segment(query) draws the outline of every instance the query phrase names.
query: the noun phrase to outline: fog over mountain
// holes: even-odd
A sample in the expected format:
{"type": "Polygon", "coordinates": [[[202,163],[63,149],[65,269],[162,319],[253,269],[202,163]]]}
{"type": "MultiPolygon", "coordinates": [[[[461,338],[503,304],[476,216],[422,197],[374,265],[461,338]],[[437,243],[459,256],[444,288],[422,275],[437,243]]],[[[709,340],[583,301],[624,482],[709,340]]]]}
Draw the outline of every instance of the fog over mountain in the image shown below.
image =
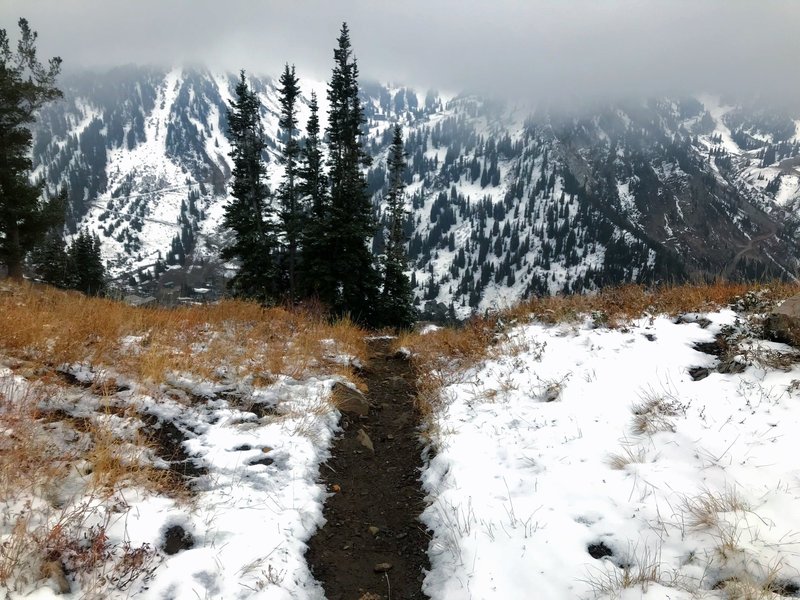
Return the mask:
{"type": "Polygon", "coordinates": [[[607,0],[535,1],[503,0],[481,4],[454,0],[377,3],[366,0],[269,2],[191,0],[126,2],[103,0],[64,2],[57,0],[5,0],[0,7],[0,20],[9,31],[19,16],[26,16],[40,33],[40,54],[63,56],[67,69],[137,63],[167,66],[196,62],[226,71],[244,68],[255,73],[274,74],[288,61],[296,64],[301,75],[323,80],[330,69],[332,42],[342,20],[350,23],[363,77],[449,91],[489,92],[511,98],[583,102],[594,99],[605,100],[635,95],[676,95],[700,92],[758,94],[796,103],[800,97],[800,79],[795,76],[800,48],[800,3],[790,0],[733,1],[729,0],[607,0]]]}
{"type": "Polygon", "coordinates": [[[269,184],[274,191],[282,179],[279,74],[285,62],[295,63],[303,86],[297,113],[302,128],[307,121],[312,90],[320,99],[323,130],[327,121],[327,86],[340,22],[348,21],[359,64],[365,148],[374,161],[364,173],[378,228],[369,243],[376,257],[385,251],[387,156],[393,124],[402,125],[409,163],[403,178],[406,186],[408,273],[420,313],[431,318],[459,317],[508,305],[531,295],[584,292],[627,281],[646,284],[689,280],[795,278],[800,270],[800,78],[796,77],[800,1],[575,0],[480,3],[410,1],[393,5],[355,0],[338,2],[144,1],[135,4],[94,0],[72,2],[4,0],[0,9],[3,27],[14,35],[16,18],[24,15],[39,33],[39,56],[62,55],[66,69],[59,81],[65,98],[42,109],[34,129],[33,175],[52,189],[68,189],[67,238],[84,229],[98,235],[109,274],[128,290],[148,294],[222,290],[237,267],[218,260],[232,233],[221,224],[230,198],[231,165],[227,112],[241,68],[261,103],[269,184]]]}

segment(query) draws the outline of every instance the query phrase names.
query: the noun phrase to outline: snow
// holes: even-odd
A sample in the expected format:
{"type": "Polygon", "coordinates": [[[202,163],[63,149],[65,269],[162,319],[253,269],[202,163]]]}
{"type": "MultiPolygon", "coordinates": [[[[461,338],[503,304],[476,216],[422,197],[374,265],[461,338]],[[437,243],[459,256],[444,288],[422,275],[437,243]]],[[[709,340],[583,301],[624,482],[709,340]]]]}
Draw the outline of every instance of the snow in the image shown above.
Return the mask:
{"type": "MultiPolygon", "coordinates": [[[[161,421],[175,424],[189,436],[183,446],[193,461],[208,470],[197,481],[191,502],[183,502],[129,486],[116,491],[113,501],[102,502],[86,492],[89,475],[72,474],[73,483],[62,482],[61,508],[65,512],[87,505],[91,518],[82,525],[104,524],[108,548],[161,548],[166,529],[178,525],[193,537],[194,546],[171,556],[156,552],[152,576],[137,578],[129,589],[122,591],[109,586],[100,590],[102,598],[245,598],[322,600],[323,594],[304,561],[305,543],[323,522],[322,509],[327,492],[317,483],[320,463],[328,458],[328,449],[338,428],[339,413],[326,400],[335,379],[310,377],[300,381],[284,376],[265,388],[252,388],[240,383],[237,388],[249,392],[248,404],[237,404],[220,394],[231,386],[172,377],[171,386],[207,400],[189,405],[165,396],[153,397],[143,385],[128,380],[127,404],[141,414],[153,415],[161,421]],[[261,418],[249,409],[253,404],[272,408],[261,418]]],[[[135,437],[135,429],[130,420],[101,412],[105,399],[87,393],[46,397],[41,408],[61,408],[70,414],[104,422],[119,436],[135,437]]],[[[0,540],[12,539],[15,512],[25,510],[39,517],[44,527],[56,517],[44,499],[35,497],[15,508],[5,505],[5,514],[13,517],[0,524],[0,540]]],[[[6,403],[21,402],[36,386],[4,368],[0,374],[0,391],[6,403]]],[[[54,597],[47,580],[5,589],[8,599],[54,597]]],[[[68,369],[77,379],[89,382],[100,376],[85,365],[74,365],[68,369]]],[[[92,592],[81,579],[70,576],[74,599],[92,592]]],[[[62,426],[50,432],[59,444],[70,428],[62,426]]],[[[132,337],[125,340],[132,352],[140,341],[132,337]]]]}
{"type": "MultiPolygon", "coordinates": [[[[713,119],[716,126],[713,134],[720,134],[723,148],[730,154],[736,156],[742,154],[742,151],[732,138],[730,130],[724,123],[723,118],[725,114],[735,107],[722,105],[719,97],[708,95],[703,95],[698,98],[702,103],[713,119]]],[[[709,147],[713,145],[709,142],[706,142],[709,147]]]]}
{"type": "MultiPolygon", "coordinates": [[[[108,182],[107,191],[94,201],[82,224],[92,230],[102,233],[100,228],[103,224],[99,217],[107,210],[113,215],[111,221],[122,216],[122,226],[129,225],[133,217],[124,201],[144,196],[144,215],[142,230],[139,236],[143,243],[141,258],[133,261],[133,267],[150,266],[161,252],[162,256],[169,249],[172,238],[180,231],[177,226],[181,203],[186,197],[189,190],[196,186],[195,182],[186,183],[187,175],[177,163],[166,155],[166,141],[170,112],[179,91],[183,75],[182,70],[176,69],[169,72],[159,90],[152,113],[145,120],[145,140],[130,150],[125,146],[109,151],[107,169],[108,182]],[[127,182],[128,177],[133,178],[135,192],[116,199],[111,195],[127,182]]],[[[103,236],[102,252],[104,260],[115,262],[121,259],[132,260],[122,243],[115,236],[107,237],[103,236]]]]}
{"type": "Polygon", "coordinates": [[[429,551],[432,565],[423,586],[433,600],[532,597],[547,599],[608,597],[685,599],[726,597],[714,584],[745,573],[762,582],[770,568],[777,568],[779,578],[797,581],[800,565],[800,513],[792,509],[800,496],[795,435],[800,421],[797,393],[800,367],[785,371],[764,367],[756,357],[788,352],[789,347],[746,338],[740,349],[755,362],[739,375],[713,372],[716,358],[693,349],[695,343],[712,341],[717,333],[743,330],[734,312],[727,310],[703,316],[713,321],[705,330],[697,322],[677,324],[665,317],[646,317],[618,329],[596,328],[593,321],[551,326],[533,323],[516,327],[497,355],[455,378],[443,391],[446,404],[432,426],[436,450],[422,477],[430,501],[422,520],[434,532],[429,551]],[[743,508],[714,514],[712,527],[693,526],[690,507],[698,507],[704,498],[737,497],[743,508]],[[636,575],[654,564],[655,582],[623,591],[619,584],[625,577],[620,565],[630,565],[628,575],[636,575]],[[603,542],[615,555],[598,561],[586,553],[589,545],[603,542]],[[712,368],[709,377],[694,382],[687,371],[695,366],[712,368]],[[645,430],[634,431],[635,412],[646,415],[645,430]]]}

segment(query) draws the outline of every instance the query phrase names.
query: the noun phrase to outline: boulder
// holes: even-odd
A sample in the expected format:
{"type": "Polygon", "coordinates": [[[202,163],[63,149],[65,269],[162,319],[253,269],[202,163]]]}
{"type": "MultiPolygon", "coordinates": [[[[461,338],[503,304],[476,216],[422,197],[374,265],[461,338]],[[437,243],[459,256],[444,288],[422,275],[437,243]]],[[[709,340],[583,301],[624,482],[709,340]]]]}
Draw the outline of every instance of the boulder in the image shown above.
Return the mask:
{"type": "Polygon", "coordinates": [[[365,396],[358,390],[345,385],[339,382],[335,382],[332,388],[331,397],[332,402],[337,409],[344,413],[365,416],[368,414],[370,405],[365,396]]]}
{"type": "Polygon", "coordinates": [[[798,347],[800,347],[800,293],[786,300],[769,315],[766,320],[764,325],[766,337],[771,340],[788,344],[798,347]]]}

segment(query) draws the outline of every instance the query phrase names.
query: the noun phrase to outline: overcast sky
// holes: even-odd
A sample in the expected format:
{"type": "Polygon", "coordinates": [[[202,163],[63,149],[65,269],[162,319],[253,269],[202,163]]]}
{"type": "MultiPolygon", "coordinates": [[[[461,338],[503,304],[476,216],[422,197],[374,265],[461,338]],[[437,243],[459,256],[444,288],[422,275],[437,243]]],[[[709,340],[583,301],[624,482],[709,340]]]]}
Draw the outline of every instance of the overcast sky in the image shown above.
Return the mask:
{"type": "Polygon", "coordinates": [[[276,74],[286,61],[295,63],[300,75],[326,80],[332,64],[332,49],[342,20],[348,22],[362,77],[450,91],[489,91],[512,97],[579,99],[631,94],[676,94],[690,92],[759,91],[796,100],[800,99],[800,0],[463,0],[279,0],[0,0],[0,26],[15,35],[17,18],[24,15],[39,33],[40,56],[61,55],[66,67],[105,67],[130,63],[170,65],[192,62],[233,70],[243,68],[258,74],[276,74]]]}

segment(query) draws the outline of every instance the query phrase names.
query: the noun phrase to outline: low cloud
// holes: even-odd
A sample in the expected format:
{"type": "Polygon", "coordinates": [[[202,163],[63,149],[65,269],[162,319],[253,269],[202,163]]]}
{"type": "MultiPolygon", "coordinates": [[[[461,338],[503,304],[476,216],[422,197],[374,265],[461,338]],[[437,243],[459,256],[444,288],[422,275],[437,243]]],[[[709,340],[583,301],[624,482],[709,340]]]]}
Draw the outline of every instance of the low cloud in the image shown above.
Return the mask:
{"type": "Polygon", "coordinates": [[[461,0],[409,0],[395,4],[363,0],[253,2],[249,0],[141,0],[135,3],[111,0],[4,0],[0,9],[0,24],[12,32],[17,18],[24,15],[39,32],[41,56],[62,55],[66,67],[105,67],[133,63],[161,64],[202,63],[217,68],[275,75],[286,61],[296,64],[300,75],[325,80],[332,64],[332,49],[342,21],[348,22],[363,77],[455,92],[473,91],[520,99],[581,102],[618,97],[709,92],[766,95],[783,101],[800,101],[800,79],[797,75],[800,58],[800,2],[793,0],[497,0],[478,3],[461,0]]]}

